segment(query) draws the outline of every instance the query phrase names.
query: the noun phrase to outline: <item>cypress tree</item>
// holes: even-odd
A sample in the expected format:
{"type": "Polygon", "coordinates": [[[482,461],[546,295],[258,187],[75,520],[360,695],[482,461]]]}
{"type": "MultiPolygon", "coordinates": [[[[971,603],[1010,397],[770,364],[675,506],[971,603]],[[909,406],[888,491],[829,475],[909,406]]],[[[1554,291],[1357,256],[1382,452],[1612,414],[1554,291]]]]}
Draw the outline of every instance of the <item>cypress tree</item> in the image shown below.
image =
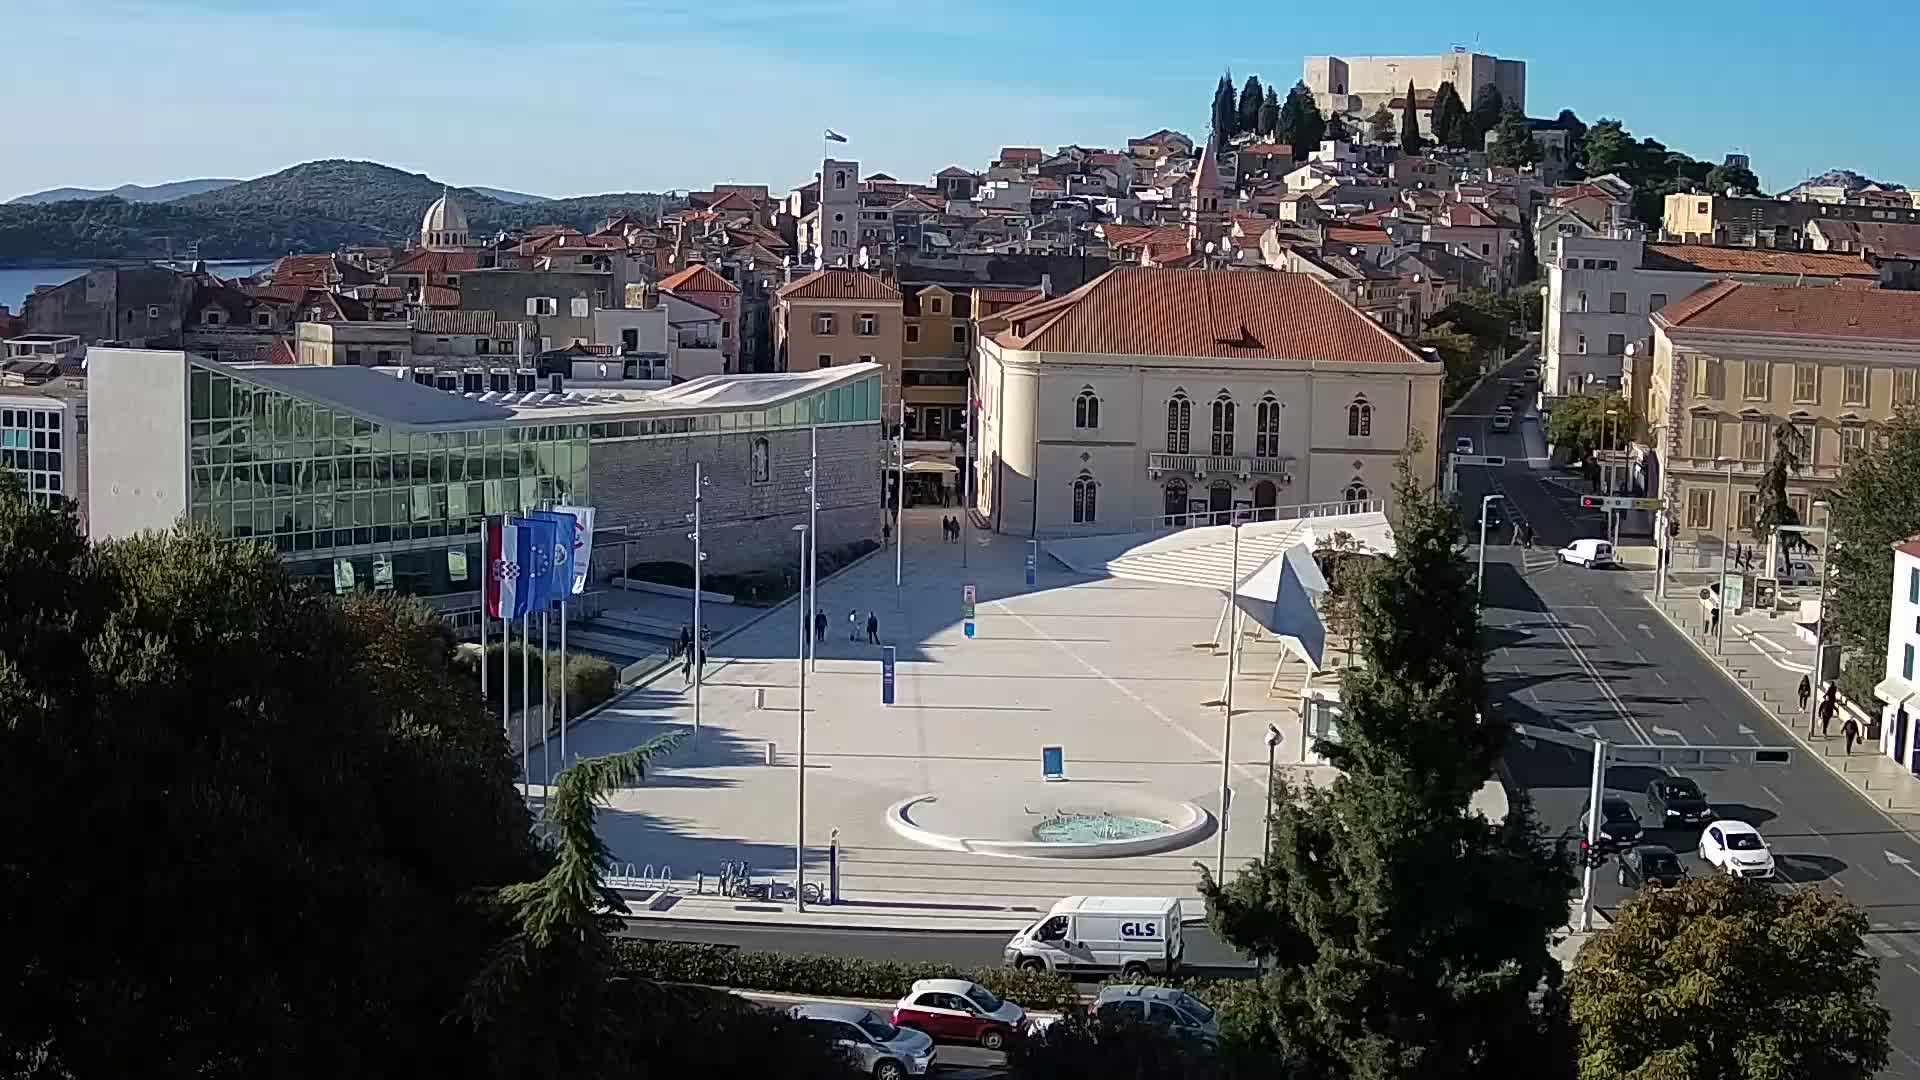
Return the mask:
{"type": "Polygon", "coordinates": [[[1265,96],[1262,85],[1257,75],[1249,75],[1238,97],[1235,133],[1249,133],[1257,131],[1260,110],[1265,100],[1265,96]]]}
{"type": "Polygon", "coordinates": [[[1430,122],[1432,140],[1435,144],[1452,148],[1465,148],[1468,144],[1467,108],[1450,81],[1441,84],[1437,91],[1430,122]]]}
{"type": "Polygon", "coordinates": [[[1212,130],[1219,140],[1224,141],[1234,135],[1237,118],[1236,100],[1231,82],[1231,74],[1227,73],[1222,75],[1216,87],[1212,109],[1212,130]]]}
{"type": "Polygon", "coordinates": [[[1498,125],[1505,111],[1505,103],[1499,90],[1492,83],[1480,85],[1475,91],[1470,116],[1472,142],[1468,148],[1477,149],[1483,147],[1486,134],[1498,125]]]}
{"type": "Polygon", "coordinates": [[[1269,139],[1273,137],[1277,128],[1280,109],[1280,104],[1276,90],[1270,86],[1266,88],[1264,100],[1260,110],[1257,131],[1261,136],[1269,139]]]}
{"type": "Polygon", "coordinates": [[[1414,85],[1410,80],[1404,100],[1400,128],[1400,145],[1403,153],[1409,156],[1419,154],[1423,144],[1417,117],[1414,85]]]}

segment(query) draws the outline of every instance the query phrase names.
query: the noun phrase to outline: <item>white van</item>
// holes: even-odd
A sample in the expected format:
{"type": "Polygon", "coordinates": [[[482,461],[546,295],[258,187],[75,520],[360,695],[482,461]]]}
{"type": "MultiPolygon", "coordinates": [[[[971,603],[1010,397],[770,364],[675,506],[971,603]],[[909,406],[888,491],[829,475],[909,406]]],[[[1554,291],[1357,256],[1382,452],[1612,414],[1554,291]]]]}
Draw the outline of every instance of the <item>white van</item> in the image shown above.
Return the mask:
{"type": "Polygon", "coordinates": [[[1172,898],[1072,896],[1058,901],[1044,918],[1020,931],[1004,948],[1005,963],[1030,971],[1077,972],[1117,971],[1129,977],[1175,973],[1184,952],[1180,900],[1172,898]]]}
{"type": "Polygon", "coordinates": [[[1578,539],[1568,546],[1558,551],[1560,562],[1590,568],[1608,567],[1613,565],[1615,561],[1613,545],[1604,540],[1594,539],[1578,539]]]}

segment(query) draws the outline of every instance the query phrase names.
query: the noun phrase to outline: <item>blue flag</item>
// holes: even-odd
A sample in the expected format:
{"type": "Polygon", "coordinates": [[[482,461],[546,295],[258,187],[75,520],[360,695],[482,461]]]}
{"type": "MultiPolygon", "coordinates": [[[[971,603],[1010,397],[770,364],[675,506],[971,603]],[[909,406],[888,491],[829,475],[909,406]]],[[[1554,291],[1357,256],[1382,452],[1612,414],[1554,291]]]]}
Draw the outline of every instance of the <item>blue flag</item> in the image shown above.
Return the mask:
{"type": "Polygon", "coordinates": [[[557,598],[552,591],[554,550],[559,538],[554,522],[527,515],[515,520],[518,529],[529,537],[529,554],[523,570],[528,599],[524,614],[544,611],[557,598]]]}
{"type": "Polygon", "coordinates": [[[555,530],[555,541],[552,551],[552,571],[548,588],[551,603],[563,603],[571,593],[575,574],[574,557],[575,519],[572,514],[555,511],[537,511],[529,514],[530,518],[551,522],[555,530]]]}

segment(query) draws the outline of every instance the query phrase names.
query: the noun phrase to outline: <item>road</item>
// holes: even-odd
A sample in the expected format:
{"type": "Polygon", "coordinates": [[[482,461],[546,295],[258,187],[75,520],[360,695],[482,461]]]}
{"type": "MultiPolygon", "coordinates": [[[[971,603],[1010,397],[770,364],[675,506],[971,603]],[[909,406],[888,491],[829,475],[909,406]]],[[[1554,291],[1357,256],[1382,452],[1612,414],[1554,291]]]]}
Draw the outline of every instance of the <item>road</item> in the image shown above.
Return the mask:
{"type": "MultiPolygon", "coordinates": [[[[1512,433],[1492,434],[1489,419],[1503,392],[1498,379],[1473,394],[1450,422],[1445,445],[1465,434],[1482,453],[1509,456],[1506,467],[1460,469],[1462,515],[1477,520],[1481,495],[1500,492],[1515,515],[1531,520],[1538,533],[1529,568],[1522,569],[1523,553],[1509,543],[1489,543],[1483,616],[1493,648],[1488,660],[1491,705],[1506,720],[1573,731],[1584,727],[1615,744],[1788,745],[1786,734],[1646,604],[1652,572],[1585,570],[1552,562],[1552,553],[1573,539],[1605,536],[1601,512],[1582,510],[1575,495],[1542,481],[1548,475],[1525,465],[1524,419],[1512,433]]],[[[1788,887],[1815,885],[1836,889],[1869,913],[1873,928],[1867,944],[1880,959],[1880,997],[1893,1013],[1895,1054],[1887,1075],[1920,1078],[1920,1026],[1906,1006],[1920,990],[1920,845],[1816,761],[1797,754],[1791,763],[1687,770],[1706,792],[1719,815],[1753,822],[1768,838],[1788,887]]],[[[1576,835],[1590,777],[1591,753],[1544,739],[1511,744],[1506,760],[1516,782],[1530,791],[1543,823],[1553,832],[1576,835]]],[[[1606,786],[1640,804],[1651,768],[1618,765],[1608,771],[1606,786]]],[[[1694,855],[1698,834],[1667,831],[1648,836],[1674,848],[1692,873],[1710,872],[1694,855]]],[[[1626,897],[1608,865],[1597,874],[1599,906],[1608,910],[1626,897]]]]}

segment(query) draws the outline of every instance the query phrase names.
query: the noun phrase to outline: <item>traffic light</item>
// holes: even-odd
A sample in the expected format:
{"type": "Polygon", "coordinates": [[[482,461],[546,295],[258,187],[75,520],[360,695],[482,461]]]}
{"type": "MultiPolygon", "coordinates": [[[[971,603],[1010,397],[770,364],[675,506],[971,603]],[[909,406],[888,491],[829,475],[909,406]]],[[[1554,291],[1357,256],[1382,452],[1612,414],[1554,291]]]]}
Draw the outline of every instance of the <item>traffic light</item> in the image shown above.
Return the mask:
{"type": "Polygon", "coordinates": [[[1591,843],[1583,838],[1580,842],[1580,849],[1579,864],[1586,867],[1598,868],[1604,865],[1612,853],[1611,845],[1603,838],[1597,843],[1591,843]]]}
{"type": "Polygon", "coordinates": [[[1581,505],[1585,508],[1592,508],[1597,509],[1604,508],[1604,502],[1603,497],[1592,495],[1581,496],[1581,505]]]}

